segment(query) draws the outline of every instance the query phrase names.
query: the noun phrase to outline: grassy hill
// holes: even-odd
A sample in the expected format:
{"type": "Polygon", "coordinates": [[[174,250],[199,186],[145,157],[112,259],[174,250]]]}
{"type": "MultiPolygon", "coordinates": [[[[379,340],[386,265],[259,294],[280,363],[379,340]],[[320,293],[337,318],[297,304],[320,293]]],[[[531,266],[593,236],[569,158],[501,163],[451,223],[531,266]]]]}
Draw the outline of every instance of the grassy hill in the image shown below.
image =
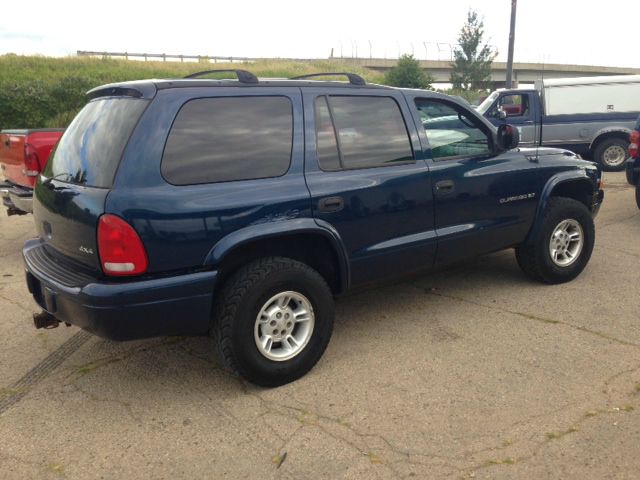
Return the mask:
{"type": "Polygon", "coordinates": [[[147,62],[80,57],[58,58],[27,56],[2,55],[0,59],[0,129],[17,128],[66,127],[85,102],[85,94],[87,90],[103,84],[120,81],[150,78],[179,78],[198,71],[212,69],[239,68],[250,71],[260,77],[288,78],[293,76],[311,73],[348,70],[361,75],[369,82],[382,83],[382,75],[374,71],[345,66],[339,61],[320,60],[300,61],[270,59],[246,63],[147,62]]]}

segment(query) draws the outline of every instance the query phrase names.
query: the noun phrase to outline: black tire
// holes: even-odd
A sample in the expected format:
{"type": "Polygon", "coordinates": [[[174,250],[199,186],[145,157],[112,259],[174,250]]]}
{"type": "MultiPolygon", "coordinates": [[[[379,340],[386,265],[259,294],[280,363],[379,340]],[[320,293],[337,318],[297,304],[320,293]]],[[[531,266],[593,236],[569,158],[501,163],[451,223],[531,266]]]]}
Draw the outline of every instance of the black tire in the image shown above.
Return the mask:
{"type": "Polygon", "coordinates": [[[639,209],[640,209],[640,184],[637,184],[635,188],[635,195],[636,203],[639,209]]]}
{"type": "Polygon", "coordinates": [[[255,261],[243,267],[228,280],[217,298],[211,334],[216,344],[219,356],[225,365],[234,372],[254,384],[269,387],[279,386],[293,381],[301,377],[313,368],[324,352],[332,335],[334,315],[334,303],[332,293],[323,277],[307,265],[291,259],[280,257],[267,257],[255,261]],[[263,306],[275,295],[288,291],[297,292],[308,299],[313,309],[314,325],[307,343],[296,356],[287,360],[278,361],[270,359],[261,353],[254,338],[254,329],[257,317],[263,306]]]}
{"type": "Polygon", "coordinates": [[[624,169],[629,145],[628,141],[621,138],[611,137],[603,140],[598,144],[594,151],[594,160],[598,162],[605,171],[620,171],[624,169]],[[611,150],[618,151],[620,147],[624,152],[619,163],[612,164],[607,162],[605,155],[610,159],[611,150]]]}
{"type": "Polygon", "coordinates": [[[595,231],[593,219],[590,212],[585,205],[578,201],[570,198],[558,197],[551,198],[545,210],[541,225],[535,237],[529,243],[520,245],[516,249],[516,258],[521,269],[529,276],[544,283],[555,284],[567,282],[578,276],[586,266],[590,258],[593,249],[595,238],[595,231]],[[568,219],[577,221],[582,229],[584,238],[582,248],[576,259],[569,266],[559,266],[553,261],[549,246],[554,229],[563,221],[568,219]]]}

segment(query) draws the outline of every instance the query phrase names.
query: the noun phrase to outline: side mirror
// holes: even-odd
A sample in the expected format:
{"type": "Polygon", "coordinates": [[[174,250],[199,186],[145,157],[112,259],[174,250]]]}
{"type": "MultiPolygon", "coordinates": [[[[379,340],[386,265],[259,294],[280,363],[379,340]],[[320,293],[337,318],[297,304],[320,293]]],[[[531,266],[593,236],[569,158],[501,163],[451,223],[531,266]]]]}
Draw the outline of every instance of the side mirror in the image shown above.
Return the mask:
{"type": "Polygon", "coordinates": [[[497,139],[497,146],[500,151],[506,151],[517,147],[519,143],[520,137],[519,130],[515,127],[511,125],[507,124],[503,124],[498,127],[496,141],[497,139]]]}

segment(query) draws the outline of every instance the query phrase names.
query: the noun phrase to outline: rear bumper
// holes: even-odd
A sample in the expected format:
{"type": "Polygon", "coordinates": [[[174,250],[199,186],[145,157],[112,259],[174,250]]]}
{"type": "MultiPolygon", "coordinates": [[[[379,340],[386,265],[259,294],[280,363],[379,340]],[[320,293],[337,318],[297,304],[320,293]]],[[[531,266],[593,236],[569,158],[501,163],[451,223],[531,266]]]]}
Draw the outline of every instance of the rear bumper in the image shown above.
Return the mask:
{"type": "Polygon", "coordinates": [[[634,185],[634,186],[639,184],[640,176],[640,159],[628,158],[625,164],[626,176],[627,181],[630,185],[634,185]]]}
{"type": "Polygon", "coordinates": [[[208,332],[212,305],[213,291],[217,276],[217,271],[210,271],[124,282],[109,282],[89,277],[85,274],[62,272],[59,265],[48,265],[50,261],[40,240],[29,240],[24,246],[23,253],[26,269],[26,281],[30,292],[39,306],[62,322],[73,324],[101,337],[116,340],[125,340],[170,335],[202,335],[208,332]]]}
{"type": "Polygon", "coordinates": [[[593,200],[592,211],[592,215],[595,219],[599,211],[603,201],[604,197],[604,190],[600,189],[595,192],[594,191],[593,200]]]}
{"type": "Polygon", "coordinates": [[[34,190],[5,182],[0,184],[0,195],[2,198],[3,205],[7,208],[9,215],[18,214],[25,214],[33,212],[33,191],[34,190]]]}

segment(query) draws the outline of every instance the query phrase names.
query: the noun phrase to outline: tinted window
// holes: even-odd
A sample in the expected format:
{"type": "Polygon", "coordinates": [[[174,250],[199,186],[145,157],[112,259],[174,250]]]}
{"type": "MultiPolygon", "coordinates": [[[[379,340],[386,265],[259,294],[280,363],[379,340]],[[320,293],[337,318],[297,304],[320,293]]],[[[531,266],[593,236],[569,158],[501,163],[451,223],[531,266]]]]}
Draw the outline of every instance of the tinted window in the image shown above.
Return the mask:
{"type": "Polygon", "coordinates": [[[491,153],[491,143],[489,135],[479,126],[477,121],[462,110],[459,111],[451,105],[441,102],[422,99],[417,99],[416,106],[420,115],[421,123],[424,128],[431,150],[433,160],[484,155],[491,153]]]}
{"type": "Polygon", "coordinates": [[[164,176],[171,183],[181,185],[274,177],[282,175],[289,169],[292,145],[293,123],[291,101],[284,97],[255,97],[227,97],[198,99],[187,102],[181,109],[174,122],[166,143],[161,169],[164,176]]]}
{"type": "Polygon", "coordinates": [[[341,166],[334,127],[330,115],[326,97],[318,97],[315,103],[315,122],[317,145],[317,152],[319,164],[323,170],[340,170],[341,166]]]}
{"type": "Polygon", "coordinates": [[[45,175],[63,181],[97,187],[110,187],[124,149],[134,127],[148,102],[146,100],[127,98],[109,98],[95,100],[87,104],[75,118],[63,135],[45,169],[45,175]]]}
{"type": "Polygon", "coordinates": [[[329,98],[330,118],[324,97],[316,100],[316,121],[321,120],[321,125],[317,127],[318,152],[320,167],[324,170],[353,169],[384,166],[414,162],[410,141],[402,115],[396,102],[390,97],[337,96],[329,98]],[[333,135],[329,128],[331,117],[333,118],[335,129],[333,135]],[[336,133],[339,152],[332,147],[336,133]]]}

